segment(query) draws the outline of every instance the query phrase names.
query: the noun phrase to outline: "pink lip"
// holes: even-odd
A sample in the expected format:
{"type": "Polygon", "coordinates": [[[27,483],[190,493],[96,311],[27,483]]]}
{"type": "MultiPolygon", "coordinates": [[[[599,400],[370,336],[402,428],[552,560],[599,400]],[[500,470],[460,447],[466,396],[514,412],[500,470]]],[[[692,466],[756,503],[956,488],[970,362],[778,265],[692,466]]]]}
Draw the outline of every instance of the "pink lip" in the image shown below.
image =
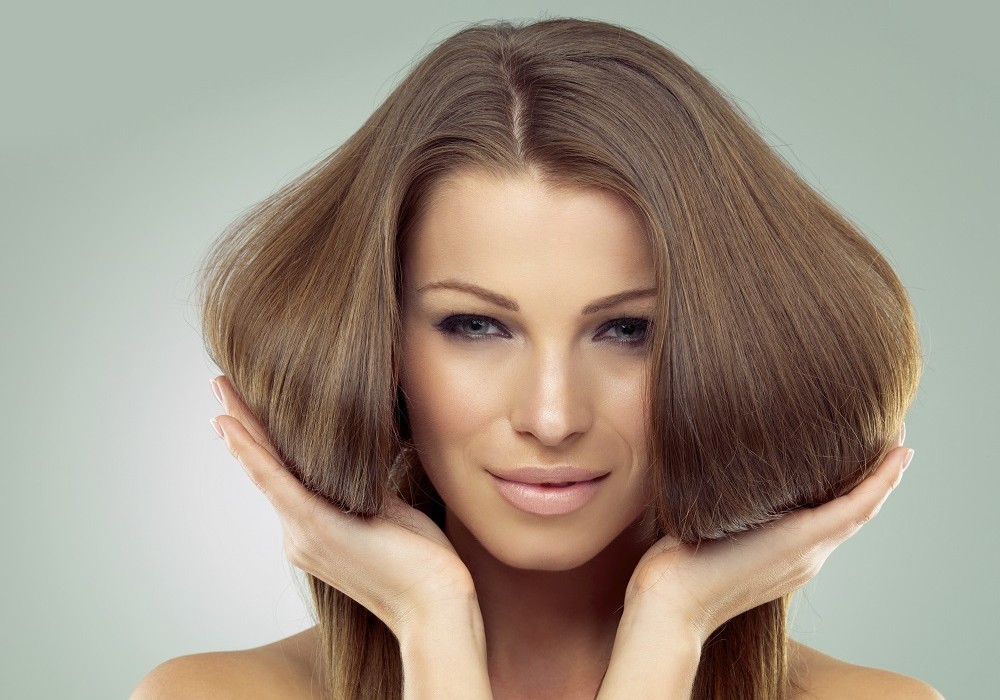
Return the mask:
{"type": "Polygon", "coordinates": [[[513,506],[523,511],[538,515],[563,515],[571,513],[583,507],[596,495],[605,476],[587,481],[576,482],[567,486],[546,486],[506,480],[490,474],[495,486],[502,497],[513,506]]]}
{"type": "Polygon", "coordinates": [[[507,481],[511,481],[529,484],[557,484],[565,482],[580,482],[592,480],[603,476],[607,473],[596,472],[570,465],[544,467],[538,466],[526,466],[504,471],[490,471],[496,476],[507,481]]]}

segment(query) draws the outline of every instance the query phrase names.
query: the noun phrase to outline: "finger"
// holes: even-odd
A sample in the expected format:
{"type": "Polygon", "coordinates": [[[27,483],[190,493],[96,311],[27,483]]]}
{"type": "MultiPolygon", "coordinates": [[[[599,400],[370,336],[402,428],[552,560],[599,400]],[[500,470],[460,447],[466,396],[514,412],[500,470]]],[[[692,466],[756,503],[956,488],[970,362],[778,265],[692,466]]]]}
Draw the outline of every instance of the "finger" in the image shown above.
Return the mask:
{"type": "Polygon", "coordinates": [[[293,565],[325,581],[371,609],[376,603],[368,600],[365,580],[359,578],[365,571],[365,562],[372,552],[388,538],[379,535],[374,527],[359,518],[346,514],[306,488],[279,462],[232,416],[224,415],[215,419],[222,427],[227,445],[255,484],[264,494],[278,513],[282,526],[286,556],[293,565]],[[335,553],[332,566],[330,553],[335,553]]]}
{"type": "Polygon", "coordinates": [[[877,515],[883,504],[901,480],[904,469],[912,450],[900,446],[889,452],[884,460],[873,473],[848,493],[809,511],[808,516],[817,532],[825,533],[829,541],[836,545],[851,537],[864,525],[877,515]]]}
{"type": "Polygon", "coordinates": [[[224,433],[224,439],[231,453],[239,462],[253,482],[264,494],[276,509],[284,513],[289,513],[315,501],[317,496],[304,487],[270,451],[256,441],[254,437],[235,417],[228,415],[216,416],[216,421],[221,427],[224,433]]]}
{"type": "Polygon", "coordinates": [[[250,434],[255,442],[268,451],[275,460],[282,462],[281,455],[271,443],[265,430],[252,414],[225,375],[220,375],[214,380],[222,397],[222,404],[228,414],[236,418],[250,434]]]}
{"type": "Polygon", "coordinates": [[[886,458],[876,471],[850,492],[844,496],[824,505],[829,507],[833,518],[847,525],[849,534],[872,519],[879,511],[885,501],[900,482],[904,469],[913,450],[906,448],[895,448],[886,458]]]}

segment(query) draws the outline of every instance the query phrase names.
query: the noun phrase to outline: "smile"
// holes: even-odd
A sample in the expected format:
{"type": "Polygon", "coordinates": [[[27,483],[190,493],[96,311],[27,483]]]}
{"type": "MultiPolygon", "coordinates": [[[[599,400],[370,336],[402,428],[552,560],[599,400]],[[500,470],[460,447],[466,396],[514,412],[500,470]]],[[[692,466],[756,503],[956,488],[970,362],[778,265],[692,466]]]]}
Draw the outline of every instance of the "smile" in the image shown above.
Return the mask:
{"type": "Polygon", "coordinates": [[[592,480],[559,484],[531,484],[506,480],[491,474],[491,478],[500,495],[510,504],[522,511],[537,515],[552,516],[569,514],[583,507],[596,495],[607,475],[592,480]]]}

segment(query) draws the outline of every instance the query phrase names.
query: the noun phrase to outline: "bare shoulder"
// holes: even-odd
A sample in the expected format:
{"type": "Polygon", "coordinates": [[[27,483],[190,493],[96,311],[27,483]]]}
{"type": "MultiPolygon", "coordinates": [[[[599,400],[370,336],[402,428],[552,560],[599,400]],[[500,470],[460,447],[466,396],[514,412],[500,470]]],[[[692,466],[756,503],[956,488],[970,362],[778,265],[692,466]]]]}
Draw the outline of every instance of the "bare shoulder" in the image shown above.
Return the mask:
{"type": "Polygon", "coordinates": [[[324,697],[319,674],[317,629],[313,627],[297,634],[260,647],[245,650],[203,653],[181,656],[167,661],[157,666],[145,676],[131,694],[129,700],[205,700],[268,699],[277,697],[306,700],[318,700],[324,697]]]}
{"type": "Polygon", "coordinates": [[[847,663],[790,639],[789,644],[789,676],[794,690],[790,697],[794,700],[833,700],[875,698],[882,700],[944,700],[942,695],[929,685],[917,679],[894,672],[847,663]]]}

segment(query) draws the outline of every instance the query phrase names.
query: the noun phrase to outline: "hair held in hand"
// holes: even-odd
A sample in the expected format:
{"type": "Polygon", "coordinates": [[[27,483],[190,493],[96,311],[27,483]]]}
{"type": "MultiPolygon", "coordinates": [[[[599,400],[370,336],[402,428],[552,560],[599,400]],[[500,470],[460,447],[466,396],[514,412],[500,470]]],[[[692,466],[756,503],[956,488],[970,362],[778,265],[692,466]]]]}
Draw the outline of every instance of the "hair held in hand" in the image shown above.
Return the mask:
{"type": "MultiPolygon", "coordinates": [[[[651,347],[649,452],[658,531],[691,542],[757,527],[797,507],[817,505],[847,491],[869,474],[893,446],[918,384],[922,364],[918,332],[906,291],[888,263],[867,238],[773,151],[731,99],[672,51],[630,29],[590,20],[550,19],[524,24],[503,21],[470,25],[430,49],[359,129],[326,158],[242,215],[213,246],[201,281],[203,329],[209,354],[267,430],[289,468],[312,490],[356,514],[377,514],[395,491],[440,522],[441,506],[412,449],[397,471],[390,469],[409,438],[405,403],[398,389],[400,259],[433,185],[468,169],[503,175],[533,169],[554,185],[602,187],[628,202],[653,251],[659,289],[651,347]]],[[[330,698],[401,698],[402,670],[397,640],[378,618],[327,584],[309,577],[322,633],[330,698]]],[[[786,685],[784,598],[727,621],[706,643],[695,685],[695,698],[780,698],[786,685]]]]}

